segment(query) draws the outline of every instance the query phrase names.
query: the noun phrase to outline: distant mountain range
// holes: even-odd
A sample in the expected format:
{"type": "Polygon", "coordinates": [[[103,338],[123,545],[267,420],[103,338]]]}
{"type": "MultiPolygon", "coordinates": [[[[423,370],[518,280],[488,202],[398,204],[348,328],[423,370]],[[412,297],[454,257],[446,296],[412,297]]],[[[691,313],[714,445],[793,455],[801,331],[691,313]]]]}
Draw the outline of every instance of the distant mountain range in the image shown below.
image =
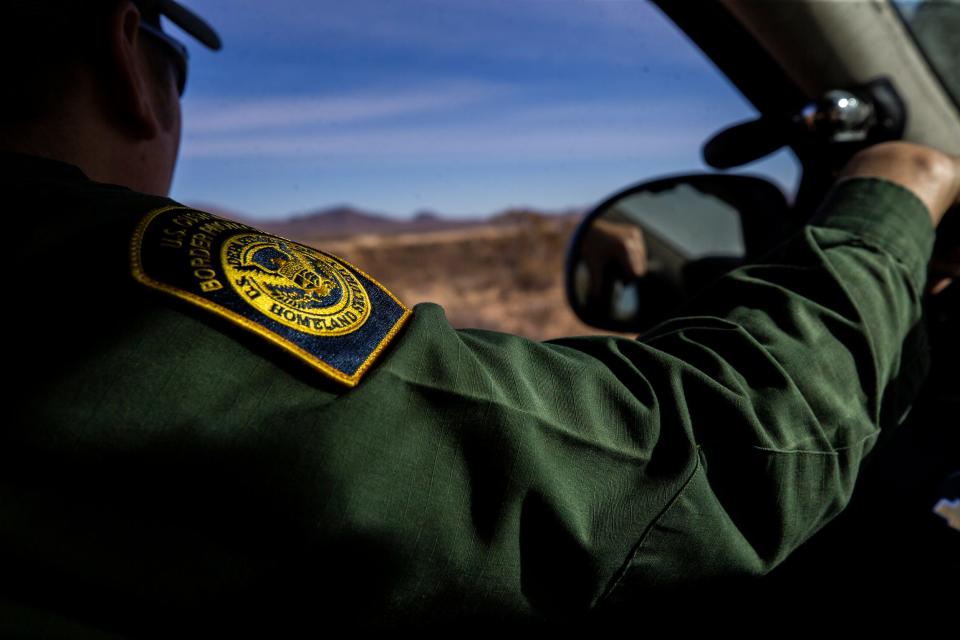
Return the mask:
{"type": "Polygon", "coordinates": [[[420,212],[409,218],[395,218],[362,210],[349,206],[335,206],[277,221],[257,220],[213,206],[195,205],[199,209],[227,218],[246,223],[274,234],[290,238],[344,237],[365,234],[376,234],[417,233],[457,229],[483,225],[513,225],[531,222],[544,218],[558,219],[563,218],[579,219],[585,214],[585,210],[573,208],[561,211],[541,211],[529,208],[511,208],[488,217],[464,218],[448,218],[432,212],[420,212]]]}

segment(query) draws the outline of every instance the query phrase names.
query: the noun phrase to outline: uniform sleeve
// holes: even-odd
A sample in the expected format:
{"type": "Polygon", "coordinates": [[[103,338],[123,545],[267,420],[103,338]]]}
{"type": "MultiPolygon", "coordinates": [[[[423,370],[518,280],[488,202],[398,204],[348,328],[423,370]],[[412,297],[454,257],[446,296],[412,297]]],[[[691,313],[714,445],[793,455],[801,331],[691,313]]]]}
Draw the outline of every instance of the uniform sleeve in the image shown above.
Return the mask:
{"type": "MultiPolygon", "coordinates": [[[[682,316],[637,339],[595,336],[540,343],[501,333],[451,328],[439,305],[421,304],[375,366],[351,389],[336,386],[255,336],[135,283],[127,271],[128,228],[106,243],[96,227],[72,243],[115,248],[86,255],[95,274],[122,271],[123,279],[103,282],[116,304],[115,316],[91,305],[87,287],[66,287],[64,308],[80,309],[65,332],[33,317],[20,319],[17,340],[35,348],[13,376],[13,426],[0,432],[0,603],[6,598],[114,629],[157,633],[201,628],[277,635],[277,629],[387,627],[448,621],[462,629],[465,618],[501,621],[568,618],[615,605],[642,612],[650,593],[768,572],[845,506],[864,458],[900,412],[890,393],[912,368],[914,355],[902,345],[919,320],[919,297],[934,236],[923,204],[905,189],[879,179],[853,179],[836,187],[817,221],[764,262],[726,276],[682,316]]],[[[62,280],[61,263],[40,258],[77,249],[57,243],[35,254],[49,281],[62,280]]]]}
{"type": "Polygon", "coordinates": [[[893,428],[905,409],[897,389],[915,386],[927,354],[904,346],[921,344],[909,338],[919,332],[920,302],[934,233],[925,207],[909,190],[882,179],[854,178],[836,186],[812,224],[765,263],[742,268],[722,280],[692,308],[700,316],[672,319],[641,338],[646,346],[657,350],[670,366],[674,394],[669,404],[688,441],[697,448],[697,465],[685,484],[644,532],[604,596],[611,602],[627,602],[636,591],[694,584],[728,576],[765,574],[836,515],[850,499],[861,465],[885,429],[893,428]]]}
{"type": "MultiPolygon", "coordinates": [[[[919,298],[934,234],[924,205],[908,190],[881,179],[851,179],[835,187],[818,220],[763,263],[743,268],[722,279],[682,317],[662,324],[637,340],[596,336],[537,343],[488,331],[450,331],[437,306],[419,305],[399,348],[363,385],[369,396],[385,399],[371,415],[378,437],[365,437],[364,459],[390,459],[350,487],[353,500],[342,503],[351,523],[363,522],[365,533],[388,531],[393,561],[403,583],[389,586],[390,610],[408,615],[564,615],[601,606],[641,604],[646,593],[768,572],[833,517],[849,500],[861,464],[890,420],[888,390],[914,356],[903,352],[903,342],[920,320],[919,298]]],[[[360,459],[348,456],[340,468],[347,475],[360,459]]]]}

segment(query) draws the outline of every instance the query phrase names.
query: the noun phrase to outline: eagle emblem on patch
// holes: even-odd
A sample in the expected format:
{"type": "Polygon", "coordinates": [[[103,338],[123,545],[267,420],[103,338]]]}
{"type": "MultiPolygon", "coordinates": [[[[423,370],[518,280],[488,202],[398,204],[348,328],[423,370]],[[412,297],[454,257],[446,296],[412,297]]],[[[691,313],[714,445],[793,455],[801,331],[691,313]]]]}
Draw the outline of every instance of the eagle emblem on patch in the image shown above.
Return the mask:
{"type": "Polygon", "coordinates": [[[178,297],[216,313],[288,350],[325,374],[349,386],[355,386],[410,315],[410,311],[378,282],[346,261],[316,249],[210,214],[177,205],[152,211],[139,224],[132,239],[131,266],[134,277],[143,284],[178,297]]]}

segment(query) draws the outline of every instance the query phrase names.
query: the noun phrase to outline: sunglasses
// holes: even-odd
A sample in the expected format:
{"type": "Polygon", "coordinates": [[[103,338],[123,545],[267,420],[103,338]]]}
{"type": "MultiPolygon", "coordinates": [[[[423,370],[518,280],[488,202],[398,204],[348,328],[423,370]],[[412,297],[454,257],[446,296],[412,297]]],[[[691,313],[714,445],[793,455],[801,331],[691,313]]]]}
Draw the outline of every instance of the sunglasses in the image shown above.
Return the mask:
{"type": "Polygon", "coordinates": [[[144,32],[150,35],[162,43],[171,55],[177,74],[177,85],[179,96],[183,95],[185,88],[187,74],[188,52],[186,47],[181,43],[164,32],[158,27],[141,21],[140,25],[140,29],[144,32]]]}

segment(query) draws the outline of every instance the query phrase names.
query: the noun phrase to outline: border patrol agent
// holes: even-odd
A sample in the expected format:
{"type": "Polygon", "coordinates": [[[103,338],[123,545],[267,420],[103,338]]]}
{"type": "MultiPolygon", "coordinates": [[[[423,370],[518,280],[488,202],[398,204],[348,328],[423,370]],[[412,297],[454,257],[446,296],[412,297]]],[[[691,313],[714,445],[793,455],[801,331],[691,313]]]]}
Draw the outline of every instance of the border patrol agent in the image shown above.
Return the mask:
{"type": "Polygon", "coordinates": [[[684,317],[668,321],[638,340],[596,336],[539,343],[496,332],[452,329],[436,304],[408,309],[371,275],[335,256],[166,199],[179,139],[179,101],[186,67],[184,49],[159,29],[161,12],[211,49],[220,41],[204,22],[174,1],[108,1],[14,3],[14,19],[24,21],[24,56],[55,50],[16,79],[20,99],[4,101],[2,172],[6,233],[9,404],[15,407],[0,440],[0,623],[43,636],[83,630],[160,635],[191,629],[250,631],[301,627],[384,626],[470,620],[571,620],[589,611],[641,611],[652,596],[769,571],[841,510],[850,497],[861,463],[900,409],[891,381],[917,377],[918,364],[902,344],[920,317],[919,298],[938,220],[958,195],[956,160],[917,145],[889,144],[859,154],[815,221],[769,260],[728,275],[684,317]],[[68,40],[35,47],[41,29],[68,40]],[[30,113],[17,109],[34,95],[30,113]]]}

